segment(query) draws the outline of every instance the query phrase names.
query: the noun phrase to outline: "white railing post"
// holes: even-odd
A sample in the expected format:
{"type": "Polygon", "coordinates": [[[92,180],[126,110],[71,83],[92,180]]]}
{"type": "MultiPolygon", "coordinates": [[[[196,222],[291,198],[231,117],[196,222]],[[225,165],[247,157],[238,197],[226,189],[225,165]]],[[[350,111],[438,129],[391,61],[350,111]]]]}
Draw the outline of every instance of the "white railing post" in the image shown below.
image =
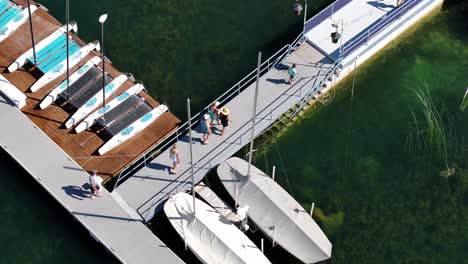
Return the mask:
{"type": "Polygon", "coordinates": [[[276,166],[273,166],[272,171],[272,179],[274,182],[275,178],[276,166]]]}
{"type": "Polygon", "coordinates": [[[311,206],[310,215],[312,218],[313,214],[314,206],[314,201],[311,206]]]}

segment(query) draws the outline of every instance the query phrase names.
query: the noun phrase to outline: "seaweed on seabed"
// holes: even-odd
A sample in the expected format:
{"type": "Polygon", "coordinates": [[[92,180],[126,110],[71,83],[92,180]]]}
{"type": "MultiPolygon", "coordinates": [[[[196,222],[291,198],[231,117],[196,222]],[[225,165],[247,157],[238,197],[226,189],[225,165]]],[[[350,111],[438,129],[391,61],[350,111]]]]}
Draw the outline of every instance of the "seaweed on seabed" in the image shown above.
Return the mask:
{"type": "Polygon", "coordinates": [[[467,87],[464,95],[460,104],[460,107],[461,111],[464,111],[465,109],[468,105],[468,87],[467,87]]]}
{"type": "Polygon", "coordinates": [[[425,84],[425,87],[414,90],[417,100],[418,105],[423,115],[423,120],[419,121],[415,112],[410,108],[413,117],[413,121],[410,125],[410,130],[407,139],[406,146],[407,150],[421,154],[426,154],[425,157],[430,159],[434,158],[443,160],[443,167],[440,173],[441,176],[447,177],[451,175],[455,172],[454,165],[449,166],[449,162],[448,143],[447,139],[454,138],[449,136],[454,131],[452,128],[452,120],[447,109],[444,104],[441,106],[446,120],[449,126],[447,131],[444,125],[444,119],[432,100],[427,84],[425,84]]]}

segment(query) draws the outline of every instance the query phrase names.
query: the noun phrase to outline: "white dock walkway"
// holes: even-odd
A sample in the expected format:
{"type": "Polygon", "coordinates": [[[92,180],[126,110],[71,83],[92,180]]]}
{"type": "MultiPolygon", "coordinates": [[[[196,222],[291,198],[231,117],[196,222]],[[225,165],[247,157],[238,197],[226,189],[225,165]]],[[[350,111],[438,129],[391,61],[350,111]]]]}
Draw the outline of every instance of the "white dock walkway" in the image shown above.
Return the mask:
{"type": "Polygon", "coordinates": [[[84,171],[72,160],[49,138],[40,130],[36,128],[30,120],[15,107],[11,106],[4,98],[0,96],[0,123],[4,125],[0,137],[0,145],[61,204],[82,224],[89,230],[92,235],[123,263],[156,263],[175,264],[184,263],[151,232],[141,221],[133,217],[122,208],[104,188],[103,196],[91,201],[89,197],[89,188],[87,190],[88,174],[84,171]]]}
{"type": "MultiPolygon", "coordinates": [[[[299,48],[283,60],[283,66],[272,69],[261,77],[258,100],[256,134],[258,135],[282,114],[292,107],[322,77],[316,78],[320,70],[327,71],[331,66],[331,61],[305,41],[299,48]],[[288,81],[287,67],[293,63],[297,64],[298,75],[295,83],[291,86],[284,82],[288,81]]],[[[187,137],[177,144],[181,159],[177,175],[168,174],[171,164],[168,151],[162,153],[152,161],[118,187],[115,191],[148,222],[156,213],[162,209],[163,202],[172,194],[190,189],[189,143],[187,137]]],[[[194,142],[193,149],[195,182],[197,183],[203,179],[207,172],[238,151],[249,142],[255,83],[254,83],[226,104],[231,111],[230,117],[233,121],[227,128],[224,137],[214,134],[210,137],[208,146],[200,143],[201,133],[193,132],[194,142]]]]}
{"type": "Polygon", "coordinates": [[[359,0],[354,0],[339,10],[326,20],[315,27],[304,35],[315,44],[319,48],[334,59],[338,59],[339,54],[340,42],[344,45],[357,36],[368,28],[388,13],[395,9],[397,0],[373,0],[369,1],[359,0]],[[342,33],[342,39],[336,43],[332,43],[330,34],[336,30],[332,25],[334,23],[338,24],[338,33],[342,33]]]}

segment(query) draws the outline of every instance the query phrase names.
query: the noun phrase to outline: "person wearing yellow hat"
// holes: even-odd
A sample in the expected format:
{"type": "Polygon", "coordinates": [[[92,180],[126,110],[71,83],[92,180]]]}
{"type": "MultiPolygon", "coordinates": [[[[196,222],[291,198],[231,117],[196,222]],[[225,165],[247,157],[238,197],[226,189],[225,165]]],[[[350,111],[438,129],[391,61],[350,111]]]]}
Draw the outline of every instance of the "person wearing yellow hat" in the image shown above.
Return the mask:
{"type": "Polygon", "coordinates": [[[223,136],[225,129],[231,121],[229,117],[230,111],[227,107],[222,107],[219,111],[219,118],[221,122],[222,128],[221,132],[221,136],[223,136]]]}

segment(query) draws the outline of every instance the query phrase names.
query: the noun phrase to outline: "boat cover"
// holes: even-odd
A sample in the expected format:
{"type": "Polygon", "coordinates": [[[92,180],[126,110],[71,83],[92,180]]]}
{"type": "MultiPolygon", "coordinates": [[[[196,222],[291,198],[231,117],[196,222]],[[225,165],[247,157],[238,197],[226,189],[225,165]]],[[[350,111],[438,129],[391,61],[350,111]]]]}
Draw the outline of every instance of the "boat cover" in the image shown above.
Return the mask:
{"type": "Polygon", "coordinates": [[[235,199],[237,191],[237,202],[239,206],[250,206],[247,215],[267,236],[293,255],[305,263],[315,263],[330,258],[332,246],[327,238],[320,228],[310,216],[297,201],[278,184],[268,176],[257,168],[253,166],[251,168],[251,176],[246,178],[248,162],[236,157],[233,157],[220,164],[217,169],[218,176],[230,195],[235,199]]]}
{"type": "Polygon", "coordinates": [[[234,225],[218,212],[199,199],[195,199],[196,215],[193,214],[193,197],[185,193],[177,193],[170,198],[164,205],[164,212],[175,229],[186,242],[193,252],[203,263],[218,264],[233,264],[248,263],[261,264],[270,262],[252,241],[234,225]]]}

